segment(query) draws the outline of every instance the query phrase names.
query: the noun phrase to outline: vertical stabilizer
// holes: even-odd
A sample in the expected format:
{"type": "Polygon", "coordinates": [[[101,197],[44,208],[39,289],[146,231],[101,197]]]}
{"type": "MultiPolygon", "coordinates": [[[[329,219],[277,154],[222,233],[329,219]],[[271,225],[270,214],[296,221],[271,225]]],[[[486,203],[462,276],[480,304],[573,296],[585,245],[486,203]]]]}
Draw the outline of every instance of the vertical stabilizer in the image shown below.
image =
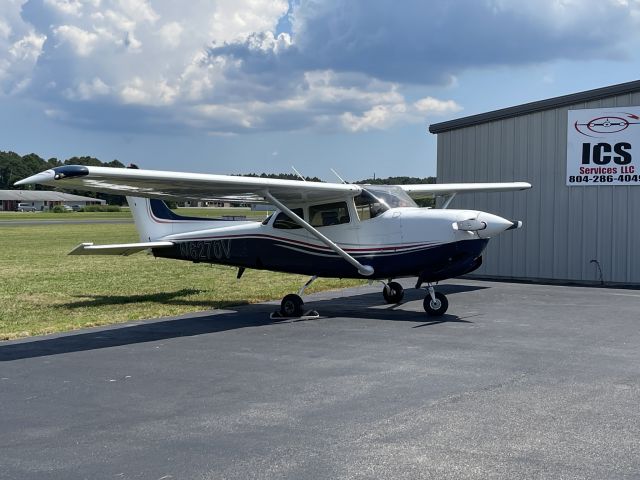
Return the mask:
{"type": "Polygon", "coordinates": [[[169,235],[202,230],[227,227],[247,223],[254,223],[250,220],[240,220],[236,221],[224,219],[192,217],[179,215],[173,211],[161,200],[126,196],[141,242],[149,242],[158,241],[169,235]]]}
{"type": "Polygon", "coordinates": [[[140,241],[147,242],[158,240],[160,238],[173,233],[172,223],[167,222],[163,222],[153,214],[152,206],[152,202],[159,202],[166,209],[170,211],[162,201],[139,197],[130,197],[126,197],[128,203],[138,232],[140,237],[140,241]]]}

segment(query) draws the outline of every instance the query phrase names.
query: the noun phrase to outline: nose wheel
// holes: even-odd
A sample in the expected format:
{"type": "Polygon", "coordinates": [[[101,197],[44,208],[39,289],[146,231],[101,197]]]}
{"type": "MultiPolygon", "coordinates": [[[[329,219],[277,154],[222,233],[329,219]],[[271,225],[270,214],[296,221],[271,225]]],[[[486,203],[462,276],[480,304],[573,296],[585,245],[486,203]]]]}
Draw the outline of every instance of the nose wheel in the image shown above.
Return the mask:
{"type": "Polygon", "coordinates": [[[448,308],[448,301],[445,295],[440,292],[435,292],[433,286],[429,285],[428,289],[428,293],[424,300],[423,305],[426,312],[428,316],[440,316],[444,315],[448,308]]]}

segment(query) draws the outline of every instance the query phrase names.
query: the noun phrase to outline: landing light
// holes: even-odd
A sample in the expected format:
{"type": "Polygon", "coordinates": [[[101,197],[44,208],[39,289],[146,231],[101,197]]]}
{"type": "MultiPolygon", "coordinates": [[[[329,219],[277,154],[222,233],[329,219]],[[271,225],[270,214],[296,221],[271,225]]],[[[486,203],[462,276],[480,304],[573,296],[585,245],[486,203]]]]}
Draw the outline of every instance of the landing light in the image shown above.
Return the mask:
{"type": "Polygon", "coordinates": [[[469,231],[476,231],[483,230],[487,228],[487,224],[485,222],[474,219],[468,219],[463,221],[453,222],[452,226],[454,230],[469,231]]]}

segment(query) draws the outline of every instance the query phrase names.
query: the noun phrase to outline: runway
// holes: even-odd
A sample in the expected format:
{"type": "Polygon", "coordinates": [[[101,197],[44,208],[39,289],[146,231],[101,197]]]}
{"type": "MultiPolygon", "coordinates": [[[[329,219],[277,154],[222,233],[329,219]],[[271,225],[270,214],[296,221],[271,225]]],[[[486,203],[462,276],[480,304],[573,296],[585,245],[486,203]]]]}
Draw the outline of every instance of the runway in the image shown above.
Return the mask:
{"type": "Polygon", "coordinates": [[[85,219],[83,220],[0,220],[0,227],[5,226],[31,226],[54,225],[67,225],[90,224],[133,224],[133,219],[85,219]]]}
{"type": "Polygon", "coordinates": [[[640,291],[457,280],[438,287],[449,297],[450,311],[440,320],[427,319],[422,308],[423,291],[406,290],[406,302],[398,307],[383,305],[379,286],[316,294],[306,302],[323,315],[319,320],[275,322],[268,319],[276,304],[249,305],[233,309],[0,343],[0,476],[4,479],[335,479],[638,478],[640,463],[640,291]]]}

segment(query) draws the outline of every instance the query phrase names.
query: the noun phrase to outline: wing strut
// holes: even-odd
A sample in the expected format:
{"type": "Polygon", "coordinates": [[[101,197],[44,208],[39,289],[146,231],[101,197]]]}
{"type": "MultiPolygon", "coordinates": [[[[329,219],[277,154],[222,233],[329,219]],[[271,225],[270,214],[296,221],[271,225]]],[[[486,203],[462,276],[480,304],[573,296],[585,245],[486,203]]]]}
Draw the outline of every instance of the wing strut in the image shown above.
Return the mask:
{"type": "Polygon", "coordinates": [[[448,207],[455,197],[457,192],[452,192],[444,197],[445,199],[443,206],[442,205],[441,209],[447,209],[448,207]]]}
{"type": "Polygon", "coordinates": [[[364,265],[359,262],[353,257],[346,252],[335,243],[312,226],[303,219],[297,215],[277,199],[268,191],[264,191],[264,195],[272,204],[276,205],[279,209],[285,213],[294,221],[299,225],[325,244],[340,256],[355,267],[362,276],[371,276],[374,272],[374,268],[368,265],[364,265]]]}

